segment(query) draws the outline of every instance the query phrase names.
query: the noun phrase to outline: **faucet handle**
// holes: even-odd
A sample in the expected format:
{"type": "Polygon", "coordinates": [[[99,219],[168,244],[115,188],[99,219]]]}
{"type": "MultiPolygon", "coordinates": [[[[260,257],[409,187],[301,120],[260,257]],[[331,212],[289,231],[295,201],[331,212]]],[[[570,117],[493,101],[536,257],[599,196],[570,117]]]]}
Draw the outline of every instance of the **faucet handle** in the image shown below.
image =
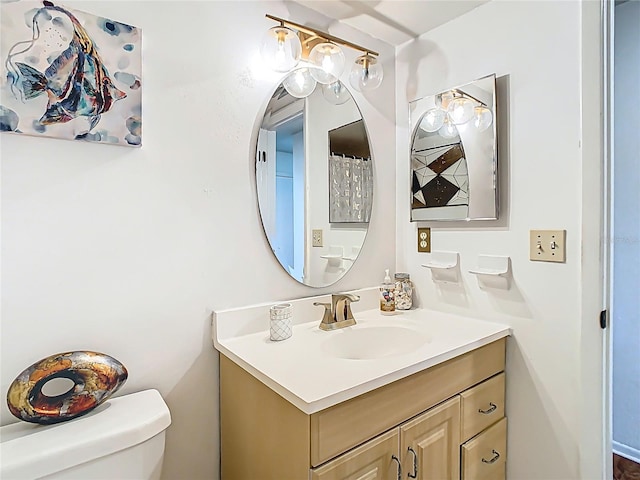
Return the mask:
{"type": "Polygon", "coordinates": [[[356,302],[360,300],[360,296],[354,294],[348,293],[335,293],[337,294],[332,294],[332,300],[336,301],[339,300],[345,300],[349,301],[346,303],[352,302],[356,302]]]}
{"type": "Polygon", "coordinates": [[[332,303],[314,302],[313,305],[316,306],[324,306],[325,308],[323,318],[321,322],[321,324],[329,324],[333,322],[334,321],[332,313],[332,303]]]}
{"type": "Polygon", "coordinates": [[[360,300],[360,296],[348,293],[340,293],[332,295],[333,314],[336,321],[340,322],[347,321],[355,321],[350,305],[352,302],[356,302],[360,300]]]}

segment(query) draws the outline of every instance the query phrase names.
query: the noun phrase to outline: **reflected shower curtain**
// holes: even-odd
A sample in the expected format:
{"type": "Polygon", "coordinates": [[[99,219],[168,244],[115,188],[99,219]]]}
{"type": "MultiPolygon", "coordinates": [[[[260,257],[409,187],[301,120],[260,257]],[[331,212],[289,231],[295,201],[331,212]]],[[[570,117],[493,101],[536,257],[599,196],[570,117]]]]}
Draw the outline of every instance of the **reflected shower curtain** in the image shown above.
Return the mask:
{"type": "Polygon", "coordinates": [[[330,204],[329,213],[329,223],[368,223],[370,219],[372,200],[373,180],[372,163],[370,158],[362,158],[332,153],[329,157],[329,200],[330,204]]]}

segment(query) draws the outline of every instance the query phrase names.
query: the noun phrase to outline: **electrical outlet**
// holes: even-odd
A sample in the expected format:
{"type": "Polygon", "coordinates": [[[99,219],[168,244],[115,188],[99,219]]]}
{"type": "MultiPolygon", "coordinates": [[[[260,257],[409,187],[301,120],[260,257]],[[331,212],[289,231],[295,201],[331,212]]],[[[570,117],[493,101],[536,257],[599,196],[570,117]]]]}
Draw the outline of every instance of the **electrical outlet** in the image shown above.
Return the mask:
{"type": "Polygon", "coordinates": [[[530,230],[530,260],[534,261],[557,262],[561,263],[565,261],[565,244],[566,230],[530,230]]]}
{"type": "Polygon", "coordinates": [[[428,253],[431,252],[430,228],[418,228],[418,252],[424,252],[428,253]]]}
{"type": "Polygon", "coordinates": [[[323,233],[322,229],[313,229],[312,232],[312,246],[315,247],[322,247],[323,245],[323,233]]]}

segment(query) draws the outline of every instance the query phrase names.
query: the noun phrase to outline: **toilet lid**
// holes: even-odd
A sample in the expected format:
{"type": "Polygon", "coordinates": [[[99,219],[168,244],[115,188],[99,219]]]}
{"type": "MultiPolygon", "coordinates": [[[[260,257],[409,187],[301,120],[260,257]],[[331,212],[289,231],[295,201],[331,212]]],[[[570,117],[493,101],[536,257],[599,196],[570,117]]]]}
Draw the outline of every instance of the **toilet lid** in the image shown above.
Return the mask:
{"type": "Polygon", "coordinates": [[[110,399],[86,415],[69,421],[53,425],[39,425],[22,422],[0,427],[0,478],[35,478],[49,475],[76,466],[139,444],[165,430],[171,423],[170,413],[158,390],[147,390],[141,392],[110,399]]]}

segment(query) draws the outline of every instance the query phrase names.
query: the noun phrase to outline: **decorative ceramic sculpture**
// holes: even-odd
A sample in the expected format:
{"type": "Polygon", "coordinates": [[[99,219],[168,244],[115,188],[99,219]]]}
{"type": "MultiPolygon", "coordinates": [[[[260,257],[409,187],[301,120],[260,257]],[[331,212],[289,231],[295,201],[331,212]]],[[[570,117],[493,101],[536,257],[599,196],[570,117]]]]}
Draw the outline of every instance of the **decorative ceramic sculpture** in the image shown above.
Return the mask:
{"type": "Polygon", "coordinates": [[[66,421],[87,413],[105,401],[124,384],[128,376],[127,370],[119,361],[105,354],[88,351],[76,351],[53,355],[36,362],[21,373],[11,384],[7,393],[7,401],[9,409],[13,415],[22,420],[33,423],[50,424],[66,421]],[[75,384],[68,391],[56,396],[48,396],[42,392],[43,385],[56,378],[68,378],[75,384]]]}

